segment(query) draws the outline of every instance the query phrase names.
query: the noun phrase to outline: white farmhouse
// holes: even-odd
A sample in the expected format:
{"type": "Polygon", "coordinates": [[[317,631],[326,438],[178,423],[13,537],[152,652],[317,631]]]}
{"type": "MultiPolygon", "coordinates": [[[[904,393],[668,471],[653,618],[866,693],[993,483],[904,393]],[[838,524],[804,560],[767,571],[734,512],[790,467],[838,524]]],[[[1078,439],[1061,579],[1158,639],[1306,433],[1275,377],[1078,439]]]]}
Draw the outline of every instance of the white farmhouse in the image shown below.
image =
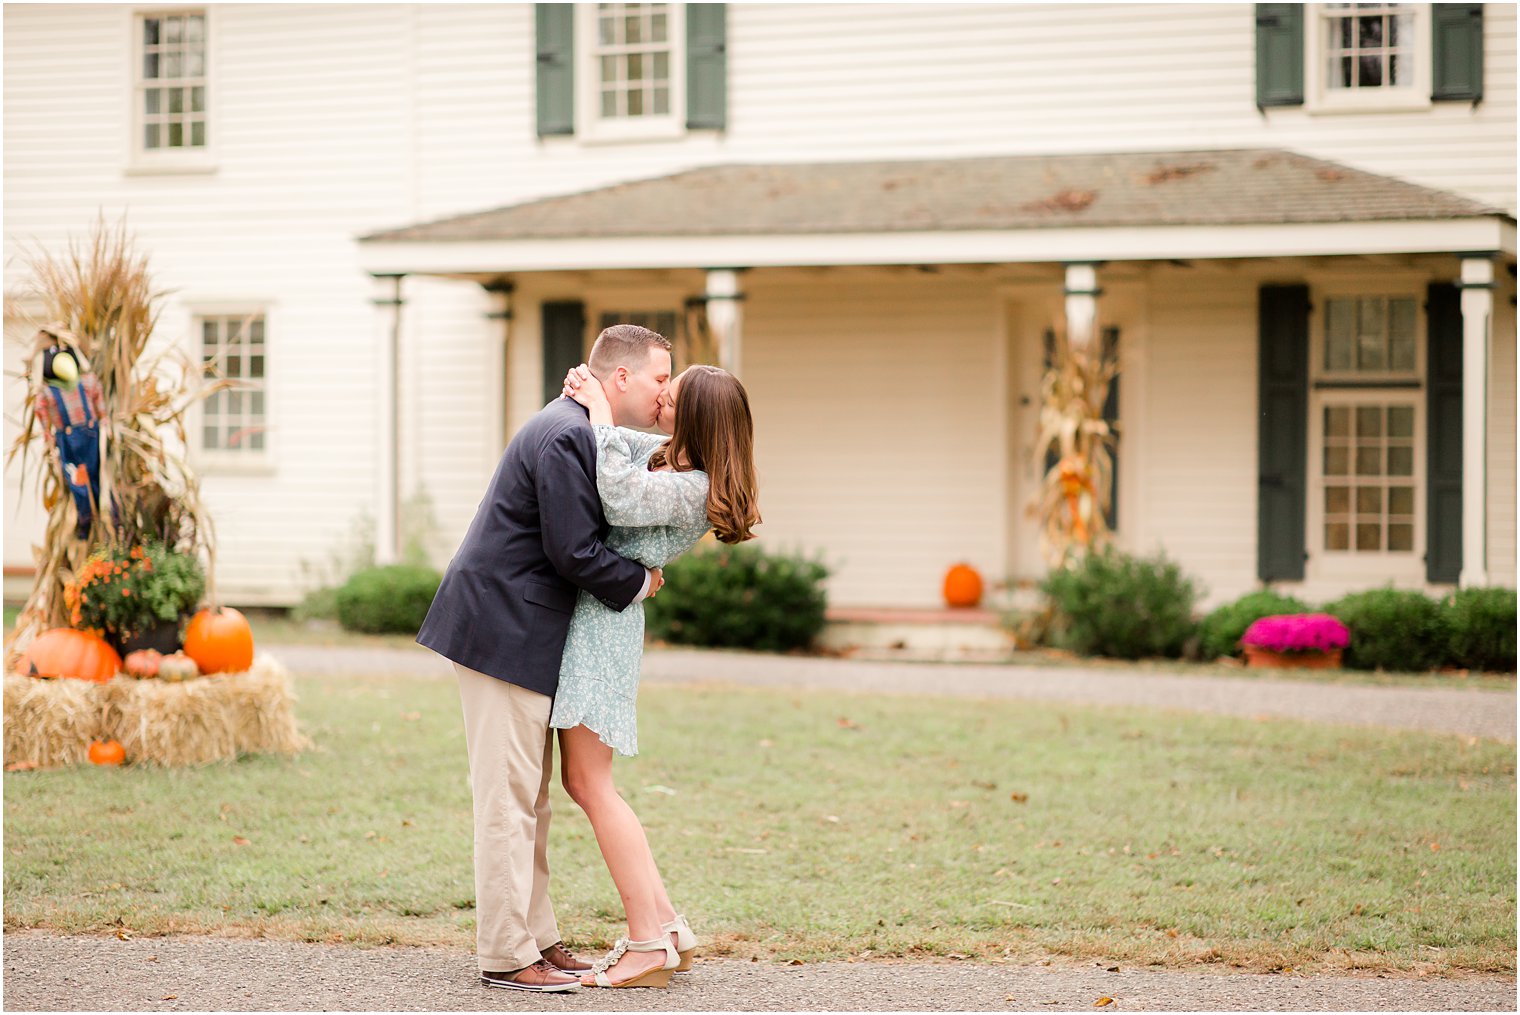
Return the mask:
{"type": "MultiPolygon", "coordinates": [[[[4,12],[5,292],[21,296],[24,246],[53,250],[123,212],[168,290],[162,334],[199,354],[234,345],[236,370],[258,389],[219,397],[195,423],[195,453],[221,537],[221,584],[234,603],[291,604],[301,597],[301,561],[320,562],[373,518],[384,556],[395,551],[398,503],[425,491],[438,520],[429,548],[441,567],[464,531],[504,444],[610,320],[648,322],[689,344],[708,324],[753,397],[766,547],[820,552],[835,569],[830,600],[841,607],[933,607],[947,566],[964,559],[995,580],[1034,580],[1043,571],[1029,505],[1044,464],[1031,452],[1046,336],[1090,301],[1123,369],[1110,407],[1120,430],[1115,524],[1122,548],[1174,557],[1220,601],[1267,582],[1312,599],[1389,582],[1413,588],[1515,583],[1516,12],[1514,4],[427,4],[6,5],[4,12]]],[[[41,524],[6,472],[6,575],[23,581],[41,524]]],[[[29,329],[19,301],[6,333],[29,329]]]]}

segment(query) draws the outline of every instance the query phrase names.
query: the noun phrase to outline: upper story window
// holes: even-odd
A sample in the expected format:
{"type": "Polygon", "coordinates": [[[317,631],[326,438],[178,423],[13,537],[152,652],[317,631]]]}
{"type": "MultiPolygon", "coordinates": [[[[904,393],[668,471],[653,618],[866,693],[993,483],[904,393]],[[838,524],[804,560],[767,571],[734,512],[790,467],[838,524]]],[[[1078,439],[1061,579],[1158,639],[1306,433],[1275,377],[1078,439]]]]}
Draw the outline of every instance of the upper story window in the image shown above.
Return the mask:
{"type": "Polygon", "coordinates": [[[1325,302],[1325,328],[1322,376],[1405,379],[1417,376],[1416,302],[1413,297],[1362,296],[1358,297],[1330,297],[1325,302]]]}
{"type": "Polygon", "coordinates": [[[265,316],[260,312],[244,314],[222,314],[198,316],[196,322],[201,344],[201,356],[208,374],[237,382],[236,388],[215,392],[202,403],[201,452],[223,459],[260,461],[265,457],[267,428],[265,316]]]}
{"type": "Polygon", "coordinates": [[[1326,39],[1326,87],[1332,91],[1377,88],[1413,88],[1416,62],[1414,30],[1415,13],[1412,5],[1335,3],[1322,5],[1322,24],[1326,39]]]}
{"type": "Polygon", "coordinates": [[[145,167],[203,163],[209,146],[208,109],[208,20],[204,10],[183,9],[136,15],[136,37],[133,128],[134,136],[133,151],[138,164],[145,167]]]}
{"type": "Polygon", "coordinates": [[[540,137],[573,136],[592,141],[628,141],[681,137],[690,129],[723,129],[726,124],[726,6],[722,4],[637,3],[535,4],[537,51],[537,132],[540,137]]]}

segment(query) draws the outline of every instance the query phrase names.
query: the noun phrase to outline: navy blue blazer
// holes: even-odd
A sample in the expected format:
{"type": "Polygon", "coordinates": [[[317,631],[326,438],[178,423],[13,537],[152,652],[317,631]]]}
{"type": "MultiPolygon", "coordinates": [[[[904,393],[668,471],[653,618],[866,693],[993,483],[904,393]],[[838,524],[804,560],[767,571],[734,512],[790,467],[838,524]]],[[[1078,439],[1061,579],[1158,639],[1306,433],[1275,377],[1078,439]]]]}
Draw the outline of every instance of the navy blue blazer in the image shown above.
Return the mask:
{"type": "Polygon", "coordinates": [[[509,442],[460,547],[449,564],[416,641],[466,667],[546,695],[556,692],[561,660],[578,589],[584,588],[613,610],[625,610],[644,587],[645,567],[609,551],[602,543],[608,528],[597,489],[595,443],[586,408],[562,397],[538,412],[509,442]]]}

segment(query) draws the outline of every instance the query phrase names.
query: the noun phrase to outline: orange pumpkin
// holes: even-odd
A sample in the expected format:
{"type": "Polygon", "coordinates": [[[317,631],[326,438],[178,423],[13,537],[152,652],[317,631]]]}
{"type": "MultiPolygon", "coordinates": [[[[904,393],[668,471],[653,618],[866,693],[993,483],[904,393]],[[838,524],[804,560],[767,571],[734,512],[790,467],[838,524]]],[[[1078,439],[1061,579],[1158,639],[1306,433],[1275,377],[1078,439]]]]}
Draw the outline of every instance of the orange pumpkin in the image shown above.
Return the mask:
{"type": "Polygon", "coordinates": [[[124,661],[124,668],[128,675],[138,679],[147,679],[157,677],[162,656],[156,649],[144,649],[128,653],[124,661]]]}
{"type": "Polygon", "coordinates": [[[245,617],[238,611],[229,607],[224,607],[218,610],[202,610],[192,618],[186,630],[183,652],[196,662],[202,674],[229,672],[235,673],[247,671],[253,663],[254,647],[251,629],[245,617]]]}
{"type": "Polygon", "coordinates": [[[90,761],[97,765],[115,766],[123,764],[125,757],[124,747],[117,740],[111,740],[105,742],[95,741],[91,743],[88,753],[90,761]]]}
{"type": "Polygon", "coordinates": [[[17,669],[21,674],[41,678],[75,678],[103,684],[109,682],[121,668],[122,660],[116,651],[99,636],[89,632],[67,628],[56,628],[40,635],[32,641],[19,660],[17,669]]]}
{"type": "Polygon", "coordinates": [[[949,606],[957,608],[968,608],[977,606],[980,602],[983,594],[983,582],[978,572],[968,564],[958,563],[950,568],[946,574],[943,589],[944,598],[949,606]]]}

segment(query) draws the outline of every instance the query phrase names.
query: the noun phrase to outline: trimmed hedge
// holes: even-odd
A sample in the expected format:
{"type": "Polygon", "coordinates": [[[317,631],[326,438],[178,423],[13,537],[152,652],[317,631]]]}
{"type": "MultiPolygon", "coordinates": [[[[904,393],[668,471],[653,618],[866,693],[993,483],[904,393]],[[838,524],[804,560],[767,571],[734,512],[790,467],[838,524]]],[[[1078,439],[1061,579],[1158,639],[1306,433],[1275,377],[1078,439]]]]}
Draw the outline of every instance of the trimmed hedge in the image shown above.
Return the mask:
{"type": "Polygon", "coordinates": [[[1471,588],[1459,590],[1442,603],[1447,633],[1447,664],[1464,669],[1510,672],[1516,671],[1517,633],[1517,595],[1515,590],[1500,588],[1471,588]]]}
{"type": "Polygon", "coordinates": [[[1178,657],[1197,627],[1191,615],[1199,592],[1195,583],[1181,572],[1180,566],[1161,557],[1146,560],[1111,550],[1093,554],[1048,575],[1040,586],[1052,606],[1052,635],[1056,644],[1081,654],[1133,659],[1155,656],[1178,657]]]}
{"type": "Polygon", "coordinates": [[[756,547],[719,545],[697,550],[671,562],[664,570],[666,583],[646,606],[646,622],[651,635],[672,643],[778,652],[809,646],[825,626],[826,595],[823,584],[829,572],[823,564],[794,555],[768,555],[756,547]]]}
{"type": "Polygon", "coordinates": [[[393,565],[360,570],[336,591],[336,609],[338,620],[345,629],[367,633],[415,633],[420,629],[441,581],[441,574],[427,567],[411,565],[393,565]]]}
{"type": "Polygon", "coordinates": [[[1236,656],[1241,654],[1239,642],[1248,627],[1257,620],[1272,616],[1312,612],[1309,606],[1299,599],[1267,589],[1252,592],[1215,609],[1201,622],[1199,633],[1201,658],[1208,662],[1223,656],[1236,656]]]}
{"type": "Polygon", "coordinates": [[[1352,594],[1325,605],[1324,611],[1342,620],[1351,631],[1351,640],[1343,658],[1347,667],[1356,669],[1416,672],[1436,669],[1445,662],[1448,646],[1448,630],[1441,604],[1417,591],[1382,588],[1352,594]]]}

